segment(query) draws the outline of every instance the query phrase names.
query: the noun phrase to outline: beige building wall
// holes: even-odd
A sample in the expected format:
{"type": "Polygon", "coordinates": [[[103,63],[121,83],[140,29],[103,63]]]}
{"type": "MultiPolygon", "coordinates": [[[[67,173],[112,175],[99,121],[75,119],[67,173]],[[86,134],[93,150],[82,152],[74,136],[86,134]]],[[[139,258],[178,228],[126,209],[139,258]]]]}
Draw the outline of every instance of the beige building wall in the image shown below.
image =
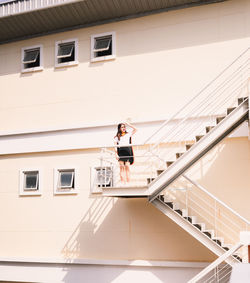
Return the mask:
{"type": "Polygon", "coordinates": [[[48,127],[68,127],[76,123],[116,123],[129,117],[134,121],[148,120],[167,118],[183,105],[211,80],[236,57],[248,47],[250,42],[250,4],[248,0],[233,0],[221,3],[174,11],[118,22],[30,39],[0,46],[0,82],[1,88],[0,95],[1,103],[0,108],[1,130],[38,129],[48,127]],[[90,63],[90,38],[92,34],[115,31],[116,35],[116,59],[111,61],[90,63]],[[55,41],[77,38],[79,45],[79,65],[70,67],[55,68],[55,41]],[[21,49],[32,45],[43,44],[44,60],[44,71],[21,74],[21,49]]]}
{"type": "Polygon", "coordinates": [[[189,173],[193,177],[198,180],[198,182],[206,188],[208,188],[211,193],[224,202],[244,217],[249,220],[250,216],[250,208],[248,204],[250,190],[250,181],[249,177],[250,167],[250,142],[248,138],[228,138],[222,142],[199,162],[193,166],[189,173]]]}
{"type": "Polygon", "coordinates": [[[73,259],[77,258],[98,259],[122,259],[131,260],[135,259],[154,260],[189,261],[210,261],[215,257],[204,247],[151,205],[148,203],[147,199],[106,198],[90,195],[90,165],[97,156],[96,151],[69,151],[55,153],[18,155],[1,157],[1,179],[5,181],[1,186],[1,214],[6,216],[1,221],[0,251],[2,257],[53,258],[73,259]],[[79,171],[78,181],[79,191],[78,195],[53,195],[53,169],[65,164],[75,165],[79,171]],[[19,196],[19,169],[24,168],[40,168],[41,172],[42,190],[42,196],[19,196]]]}
{"type": "MultiPolygon", "coordinates": [[[[77,150],[36,154],[25,154],[2,156],[0,160],[1,198],[0,214],[4,216],[1,221],[0,247],[1,257],[48,258],[71,259],[142,260],[181,261],[212,261],[215,257],[208,250],[155,208],[145,199],[107,198],[90,194],[90,167],[98,157],[98,150],[77,150]],[[53,190],[54,177],[53,172],[54,168],[66,166],[77,166],[79,174],[77,179],[79,191],[77,195],[54,195],[53,190]],[[41,172],[42,196],[19,196],[19,170],[25,168],[39,168],[41,172]]],[[[248,218],[250,213],[248,201],[250,196],[248,172],[250,168],[249,141],[245,138],[232,138],[223,142],[201,160],[199,165],[192,168],[192,176],[215,195],[227,203],[244,217],[248,218]]]]}
{"type": "MultiPolygon", "coordinates": [[[[74,125],[111,125],[130,117],[133,122],[165,119],[175,112],[209,82],[236,57],[248,47],[250,42],[250,2],[246,0],[233,0],[221,3],[163,13],[155,15],[26,40],[0,46],[0,117],[1,121],[0,132],[28,132],[32,129],[38,131],[47,128],[69,128],[74,125]],[[116,59],[110,61],[90,63],[90,35],[111,31],[116,31],[116,59]],[[54,68],[55,41],[77,38],[79,45],[78,66],[54,68]],[[21,48],[41,44],[44,52],[44,71],[21,74],[21,48]]],[[[215,259],[214,255],[144,199],[108,198],[90,194],[90,168],[96,164],[100,149],[87,149],[13,154],[0,156],[0,213],[1,217],[0,238],[0,258],[20,258],[74,261],[75,259],[169,261],[208,262],[215,259]],[[54,168],[75,166],[79,173],[77,177],[79,192],[74,195],[54,195],[54,168]],[[37,168],[41,171],[42,196],[19,196],[19,171],[26,168],[37,168]]],[[[246,218],[250,216],[249,197],[250,147],[248,137],[239,137],[225,140],[194,166],[189,173],[207,189],[246,218]]],[[[25,144],[25,135],[20,137],[20,143],[25,144]]],[[[34,138],[34,142],[38,144],[42,140],[34,138]]]]}

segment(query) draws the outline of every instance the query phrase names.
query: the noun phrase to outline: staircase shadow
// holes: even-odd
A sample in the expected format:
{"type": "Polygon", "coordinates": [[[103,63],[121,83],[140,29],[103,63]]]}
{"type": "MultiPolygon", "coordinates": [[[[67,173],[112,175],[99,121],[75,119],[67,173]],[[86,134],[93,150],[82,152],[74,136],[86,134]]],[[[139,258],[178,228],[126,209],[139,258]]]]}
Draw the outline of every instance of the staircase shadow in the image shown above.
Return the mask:
{"type": "Polygon", "coordinates": [[[247,201],[250,197],[250,189],[248,179],[242,176],[249,175],[250,166],[249,161],[250,144],[247,137],[238,137],[236,138],[224,139],[212,150],[207,154],[191,168],[189,170],[187,174],[189,176],[195,180],[216,197],[224,202],[243,216],[248,218],[250,214],[250,210],[247,201]]]}
{"type": "Polygon", "coordinates": [[[134,259],[138,260],[169,261],[190,261],[190,255],[192,261],[198,261],[209,262],[215,259],[214,255],[188,234],[154,207],[145,199],[133,199],[95,198],[90,204],[88,209],[66,243],[62,251],[62,254],[69,266],[64,268],[66,274],[62,282],[83,282],[81,279],[84,273],[84,282],[107,283],[111,282],[120,276],[126,271],[131,272],[135,270],[138,272],[147,270],[150,276],[162,278],[162,268],[154,268],[150,273],[147,267],[139,266],[128,266],[134,259]],[[73,263],[74,271],[72,268],[73,263]]]}

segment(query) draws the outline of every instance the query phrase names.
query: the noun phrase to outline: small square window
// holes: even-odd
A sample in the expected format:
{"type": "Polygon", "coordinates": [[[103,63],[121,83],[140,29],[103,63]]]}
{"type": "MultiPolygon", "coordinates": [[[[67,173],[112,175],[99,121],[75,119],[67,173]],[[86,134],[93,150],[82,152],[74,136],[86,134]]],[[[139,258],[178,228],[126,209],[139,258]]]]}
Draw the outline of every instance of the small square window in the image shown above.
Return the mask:
{"type": "Polygon", "coordinates": [[[20,173],[20,195],[40,195],[41,193],[41,185],[39,175],[39,170],[21,170],[20,173]]]}
{"type": "Polygon", "coordinates": [[[77,59],[78,51],[77,40],[75,39],[71,39],[73,40],[68,40],[57,42],[56,41],[55,54],[55,66],[58,67],[73,65],[79,64],[78,63],[77,59]]]}
{"type": "Polygon", "coordinates": [[[34,190],[38,190],[39,188],[39,172],[37,171],[27,171],[29,172],[24,172],[24,182],[23,187],[25,191],[34,190]]]}
{"type": "Polygon", "coordinates": [[[96,55],[96,57],[99,57],[108,55],[112,55],[112,36],[106,36],[108,37],[104,37],[96,38],[95,40],[95,44],[94,51],[96,55]]]}
{"type": "Polygon", "coordinates": [[[58,169],[59,168],[55,169],[54,180],[54,193],[57,194],[72,194],[77,193],[76,182],[76,169],[74,168],[68,168],[58,169]]]}
{"type": "Polygon", "coordinates": [[[109,33],[105,33],[91,36],[91,60],[92,62],[99,61],[114,59],[115,57],[116,50],[115,49],[116,44],[115,43],[115,34],[116,33],[113,32],[109,33]]]}
{"type": "Polygon", "coordinates": [[[58,183],[57,187],[60,189],[74,189],[74,170],[59,170],[58,175],[58,183]]]}
{"type": "Polygon", "coordinates": [[[38,49],[29,50],[25,50],[24,52],[24,56],[23,63],[27,65],[28,67],[28,63],[30,67],[35,67],[40,65],[40,49],[36,48],[38,49]]]}
{"type": "Polygon", "coordinates": [[[28,72],[42,70],[42,46],[40,45],[41,46],[36,46],[24,48],[22,50],[22,72],[28,72]]]}

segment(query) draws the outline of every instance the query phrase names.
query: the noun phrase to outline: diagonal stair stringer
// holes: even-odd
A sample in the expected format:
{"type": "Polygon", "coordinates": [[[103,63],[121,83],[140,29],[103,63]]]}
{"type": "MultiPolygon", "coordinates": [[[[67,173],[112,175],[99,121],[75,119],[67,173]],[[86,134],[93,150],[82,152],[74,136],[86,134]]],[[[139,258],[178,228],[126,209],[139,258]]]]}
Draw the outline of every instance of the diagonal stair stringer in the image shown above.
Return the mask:
{"type": "Polygon", "coordinates": [[[227,116],[208,133],[179,158],[169,167],[152,182],[149,185],[148,193],[149,197],[149,201],[151,202],[167,187],[172,183],[181,175],[203,156],[222,140],[227,136],[235,129],[248,118],[248,99],[246,99],[233,111],[227,116]]]}
{"type": "MultiPolygon", "coordinates": [[[[178,225],[187,232],[201,243],[219,257],[225,254],[225,250],[215,242],[213,241],[187,220],[180,215],[169,207],[163,202],[158,198],[155,198],[151,203],[158,209],[167,216],[178,225]]],[[[233,264],[238,263],[240,262],[232,256],[225,260],[229,265],[233,266],[233,264]]]]}

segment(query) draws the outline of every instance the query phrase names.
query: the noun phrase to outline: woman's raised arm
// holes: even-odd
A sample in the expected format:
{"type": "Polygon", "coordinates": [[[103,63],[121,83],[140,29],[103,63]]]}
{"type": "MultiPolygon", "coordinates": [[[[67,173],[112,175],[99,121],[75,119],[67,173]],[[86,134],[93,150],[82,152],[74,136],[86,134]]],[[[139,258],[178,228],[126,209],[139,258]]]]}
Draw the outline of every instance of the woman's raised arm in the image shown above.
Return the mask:
{"type": "Polygon", "coordinates": [[[126,122],[124,123],[133,129],[132,134],[132,135],[136,133],[137,132],[137,128],[128,122],[126,122]]]}

